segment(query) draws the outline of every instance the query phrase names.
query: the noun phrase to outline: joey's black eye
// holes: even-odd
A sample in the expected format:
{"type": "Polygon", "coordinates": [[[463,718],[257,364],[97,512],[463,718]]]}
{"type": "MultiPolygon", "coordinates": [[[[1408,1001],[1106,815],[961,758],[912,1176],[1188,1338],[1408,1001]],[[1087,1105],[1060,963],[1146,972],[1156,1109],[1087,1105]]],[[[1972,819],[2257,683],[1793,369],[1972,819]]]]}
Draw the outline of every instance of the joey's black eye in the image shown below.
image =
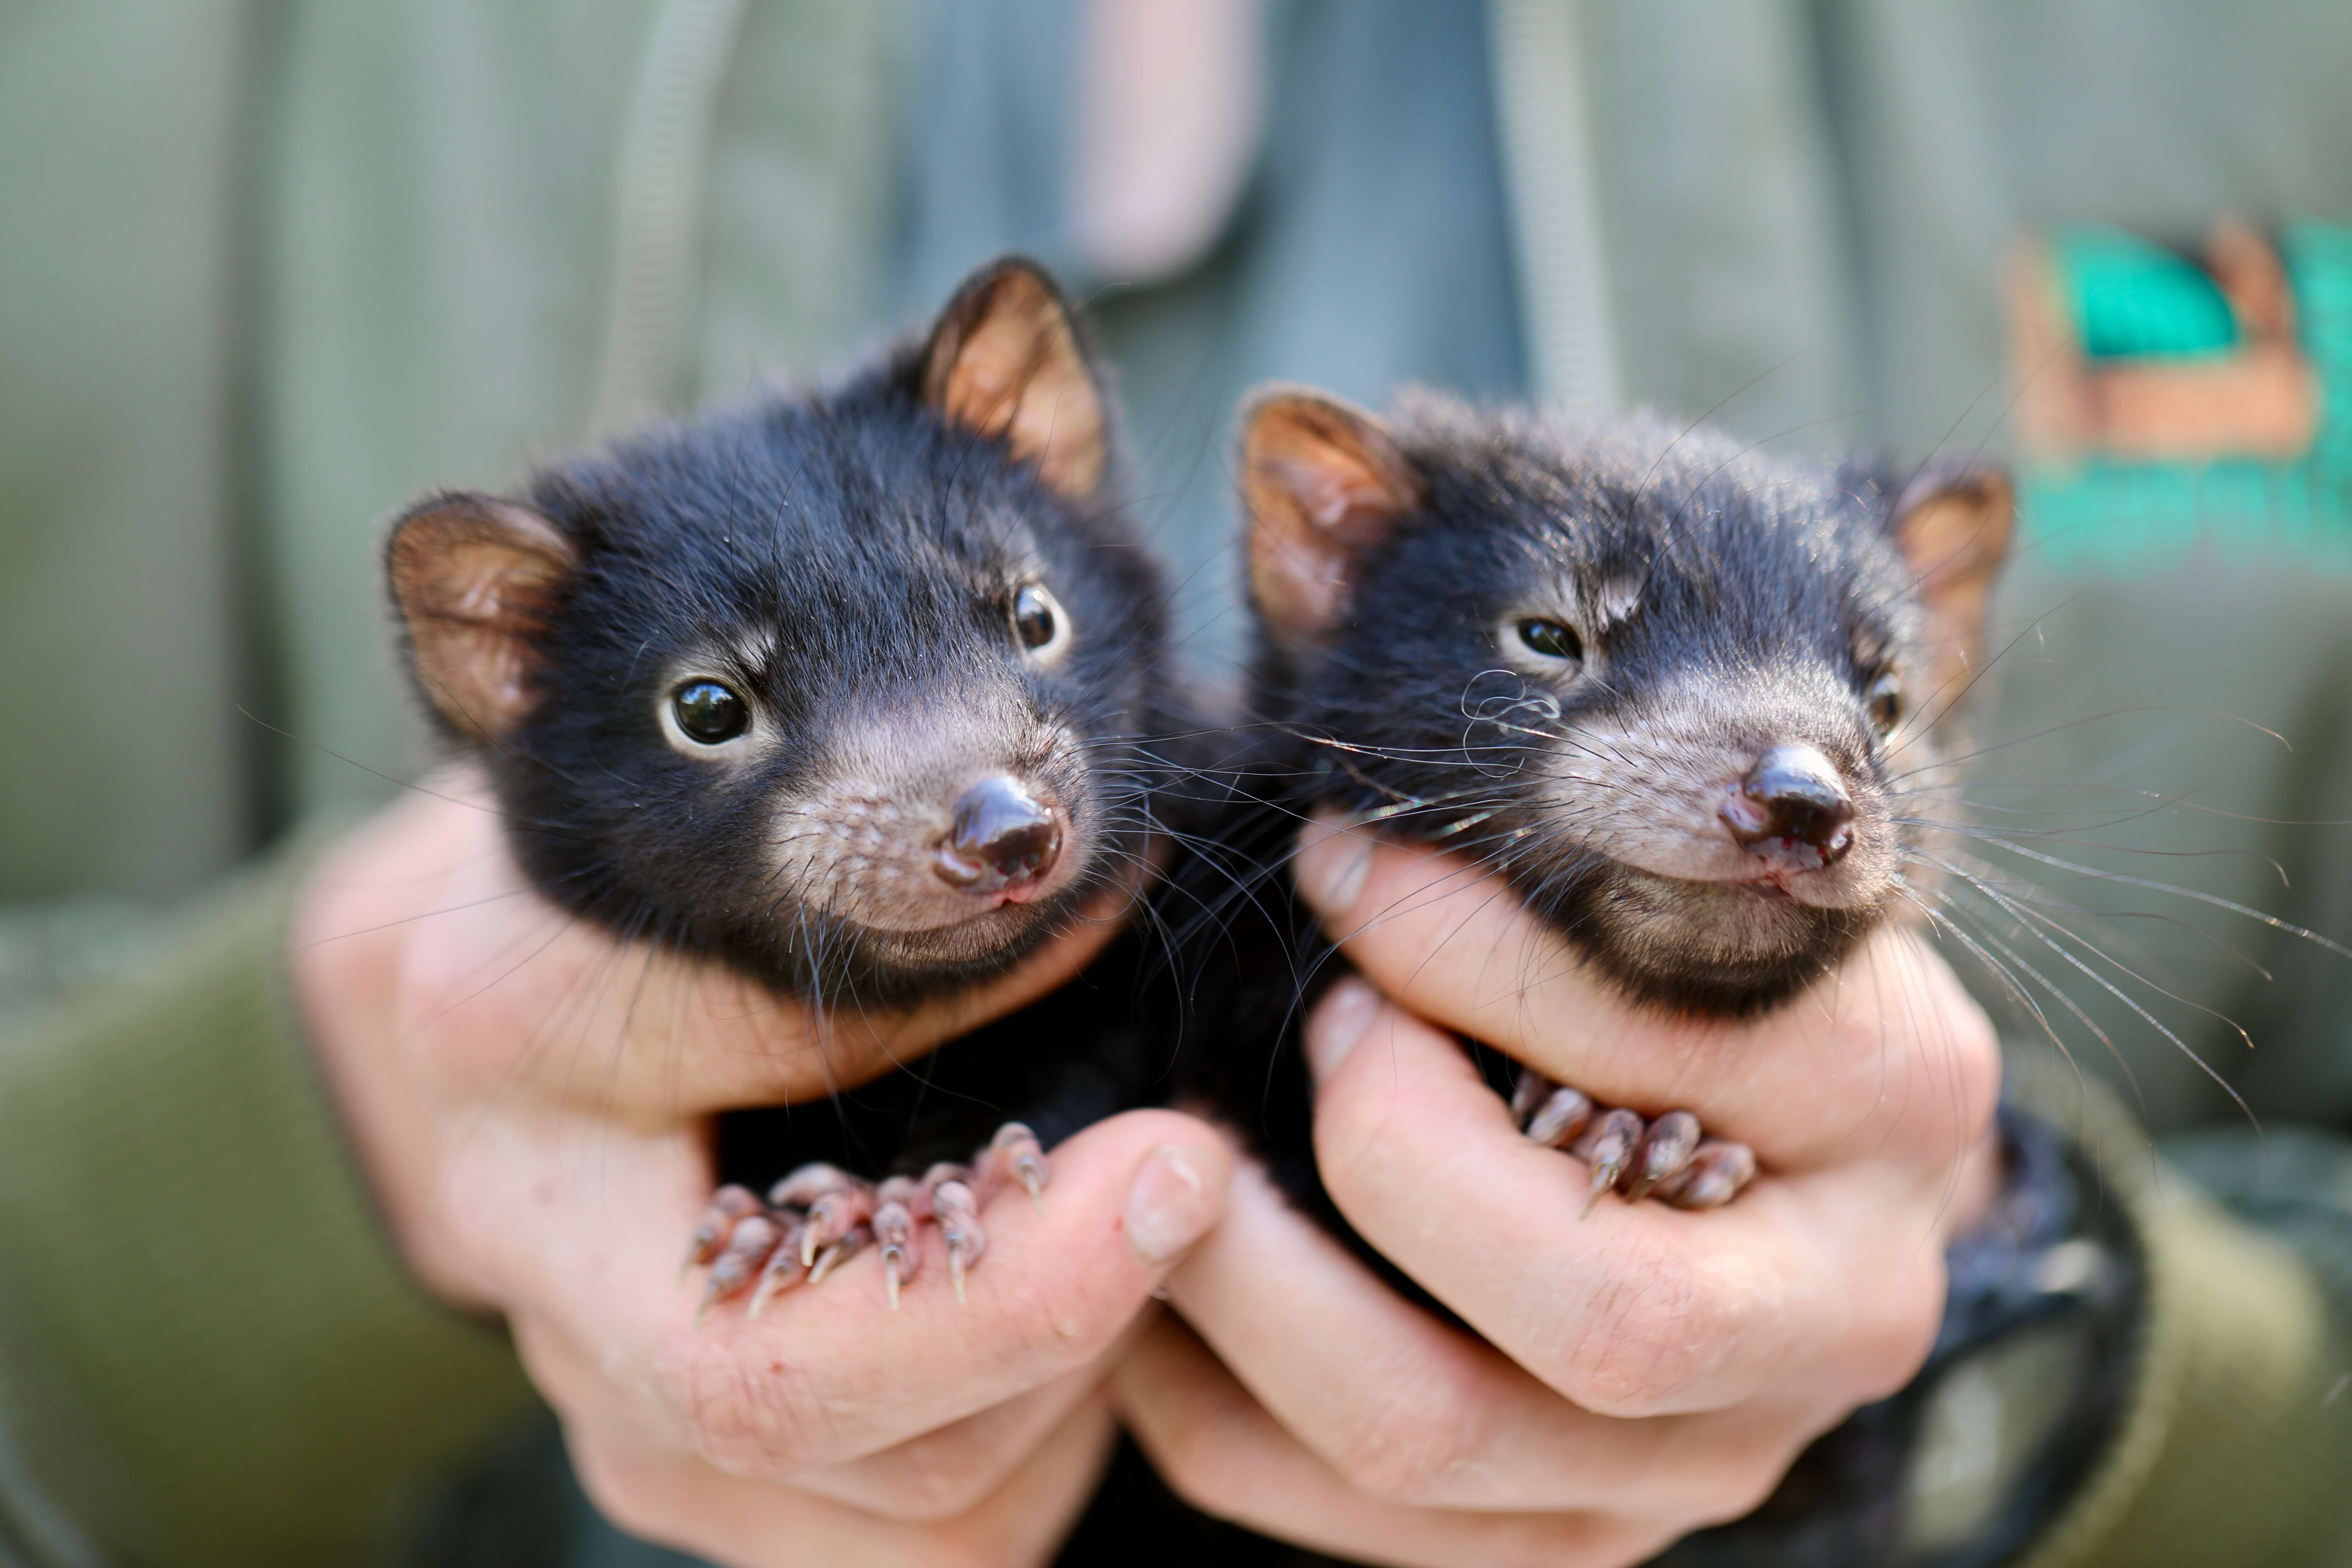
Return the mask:
{"type": "Polygon", "coordinates": [[[1577,660],[1582,658],[1583,651],[1580,639],[1575,630],[1562,622],[1550,618],[1531,617],[1518,620],[1516,630],[1520,641],[1528,649],[1546,658],[1565,660],[1577,660]]]}
{"type": "Polygon", "coordinates": [[[717,745],[741,735],[749,727],[751,715],[748,706],[740,696],[722,684],[701,679],[680,688],[672,697],[672,711],[678,728],[688,739],[705,745],[717,745]]]}
{"type": "Polygon", "coordinates": [[[1012,617],[1013,629],[1023,647],[1034,658],[1049,658],[1058,654],[1067,642],[1071,632],[1067,614],[1050,591],[1039,584],[1031,583],[1021,587],[1014,596],[1012,617]]]}
{"type": "Polygon", "coordinates": [[[1865,690],[1865,701],[1873,721],[1883,734],[1891,732],[1904,717],[1905,706],[1899,680],[1891,670],[1878,675],[1865,690]]]}

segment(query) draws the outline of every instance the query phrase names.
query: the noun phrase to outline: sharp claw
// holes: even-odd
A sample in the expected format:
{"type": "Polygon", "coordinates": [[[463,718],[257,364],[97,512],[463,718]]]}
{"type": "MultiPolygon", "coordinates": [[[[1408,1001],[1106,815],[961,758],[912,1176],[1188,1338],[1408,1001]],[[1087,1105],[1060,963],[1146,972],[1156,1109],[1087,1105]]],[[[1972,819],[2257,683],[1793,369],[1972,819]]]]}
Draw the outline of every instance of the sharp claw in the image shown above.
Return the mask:
{"type": "Polygon", "coordinates": [[[719,1300],[735,1294],[750,1282],[748,1277],[751,1265],[740,1258],[739,1254],[729,1253],[712,1269],[697,1309],[696,1321],[698,1328],[709,1308],[719,1300]]]}
{"type": "Polygon", "coordinates": [[[1587,1199],[1580,1217],[1589,1216],[1601,1194],[1620,1181],[1645,1131],[1645,1124],[1638,1114],[1622,1108],[1601,1114],[1570,1147],[1570,1152],[1591,1165],[1591,1179],[1587,1199]]]}
{"type": "Polygon", "coordinates": [[[1586,1199],[1580,1212],[1580,1220],[1589,1217],[1601,1194],[1613,1186],[1620,1169],[1604,1163],[1595,1166],[1586,1199]]]}
{"type": "Polygon", "coordinates": [[[868,1224],[875,1237],[881,1245],[890,1306],[896,1310],[901,1284],[913,1279],[919,1268],[919,1256],[913,1247],[917,1207],[923,1196],[918,1184],[904,1177],[893,1177],[879,1188],[879,1202],[868,1224]]]}
{"type": "MultiPolygon", "coordinates": [[[[1042,1192],[1050,1181],[1050,1170],[1034,1131],[1019,1121],[1003,1123],[976,1156],[973,1170],[961,1175],[978,1197],[984,1198],[998,1183],[1009,1178],[1023,1186],[1034,1205],[1042,1214],[1042,1192]]],[[[925,1179],[935,1188],[942,1173],[936,1167],[925,1179]]]]}
{"type": "Polygon", "coordinates": [[[808,1282],[812,1285],[817,1284],[831,1269],[853,1257],[873,1240],[872,1232],[863,1224],[853,1227],[842,1237],[825,1248],[810,1273],[808,1282]]]}
{"type": "Polygon", "coordinates": [[[759,1212],[761,1205],[756,1196],[748,1189],[731,1183],[718,1189],[698,1218],[687,1255],[677,1274],[680,1279],[695,1266],[714,1261],[727,1246],[739,1221],[759,1212]]]}
{"type": "Polygon", "coordinates": [[[805,1209],[805,1230],[798,1246],[803,1268],[813,1268],[819,1254],[859,1227],[876,1211],[876,1187],[828,1165],[807,1165],[778,1184],[770,1194],[777,1205],[805,1209]]]}
{"type": "Polygon", "coordinates": [[[1669,1177],[1686,1167],[1701,1141],[1701,1128],[1697,1118],[1688,1111],[1674,1110],[1662,1115],[1650,1124],[1638,1147],[1633,1177],[1624,1189],[1628,1202],[1639,1202],[1669,1177]]]}
{"type": "Polygon", "coordinates": [[[806,1267],[798,1261],[805,1226],[796,1226],[772,1255],[761,1273],[747,1314],[750,1318],[757,1318],[771,1299],[798,1282],[798,1276],[806,1267]]]}
{"type": "Polygon", "coordinates": [[[735,1223],[725,1245],[714,1261],[696,1316],[698,1327],[711,1302],[738,1292],[751,1284],[756,1274],[783,1238],[774,1222],[756,1213],[735,1223]]]}

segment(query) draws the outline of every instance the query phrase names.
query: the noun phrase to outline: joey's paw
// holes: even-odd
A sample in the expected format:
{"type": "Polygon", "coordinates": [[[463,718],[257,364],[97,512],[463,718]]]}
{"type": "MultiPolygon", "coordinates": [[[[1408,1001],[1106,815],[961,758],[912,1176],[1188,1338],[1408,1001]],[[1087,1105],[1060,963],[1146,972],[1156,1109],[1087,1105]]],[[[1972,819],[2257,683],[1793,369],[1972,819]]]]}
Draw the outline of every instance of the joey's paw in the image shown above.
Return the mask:
{"type": "Polygon", "coordinates": [[[700,1312],[716,1302],[751,1290],[748,1314],[755,1317],[776,1294],[797,1286],[816,1284],[839,1265],[869,1247],[878,1248],[888,1304],[893,1308],[922,1268],[924,1226],[937,1228],[955,1295],[964,1300],[966,1274],[979,1263],[989,1243],[978,1212],[1000,1187],[1020,1187],[1039,1206],[1051,1170],[1038,1139],[1027,1126],[1015,1122],[1004,1125],[968,1164],[936,1163],[919,1178],[896,1176],[876,1185],[827,1164],[803,1165],[772,1186],[764,1202],[740,1185],[722,1186],[698,1218],[689,1243],[686,1267],[709,1266],[700,1312]]]}
{"type": "Polygon", "coordinates": [[[1682,1170],[1658,1183],[1652,1194],[1677,1207],[1688,1209],[1712,1208],[1728,1203],[1758,1173],[1755,1155],[1745,1144],[1703,1137],[1682,1170]]]}
{"type": "Polygon", "coordinates": [[[1729,1202],[1756,1173],[1755,1157],[1744,1145],[1706,1137],[1696,1115],[1676,1110],[1648,1121],[1630,1110],[1601,1108],[1579,1089],[1556,1083],[1532,1069],[1522,1068],[1512,1100],[1513,1117],[1529,1140],[1569,1152],[1588,1164],[1591,1176],[1584,1212],[1612,1188],[1631,1203],[1650,1196],[1685,1209],[1712,1208],[1729,1202]]]}
{"type": "Polygon", "coordinates": [[[684,1268],[708,1265],[710,1270],[698,1310],[698,1319],[712,1303],[737,1294],[757,1283],[760,1289],[755,1303],[770,1294],[776,1265],[789,1256],[796,1256],[799,1238],[788,1216],[769,1208],[746,1188],[730,1184],[718,1189],[694,1226],[684,1268]]]}
{"type": "Polygon", "coordinates": [[[1024,1123],[1013,1121],[1003,1124],[974,1158],[973,1170],[978,1181],[977,1195],[983,1204],[1000,1185],[1018,1185],[1027,1193],[1034,1205],[1042,1209],[1042,1193],[1050,1178],[1050,1170],[1042,1145],[1034,1131],[1024,1123]]]}
{"type": "Polygon", "coordinates": [[[965,1299],[965,1277],[986,1251],[988,1238],[978,1214],[998,1189],[1017,1186],[1026,1193],[1033,1205],[1042,1211],[1042,1194],[1050,1179],[1050,1167],[1040,1142],[1030,1127],[1016,1121],[1003,1124],[966,1166],[948,1163],[934,1164],[921,1178],[919,1187],[929,1217],[938,1228],[947,1258],[951,1283],[959,1302],[965,1299]]]}
{"type": "Polygon", "coordinates": [[[877,1199],[875,1186],[828,1165],[807,1165],[795,1171],[772,1186],[764,1203],[743,1187],[730,1184],[719,1188],[698,1218],[688,1246],[688,1268],[708,1263],[710,1269],[698,1315],[715,1302],[751,1290],[749,1313],[755,1317],[777,1293],[804,1282],[813,1283],[870,1242],[877,1199]]]}

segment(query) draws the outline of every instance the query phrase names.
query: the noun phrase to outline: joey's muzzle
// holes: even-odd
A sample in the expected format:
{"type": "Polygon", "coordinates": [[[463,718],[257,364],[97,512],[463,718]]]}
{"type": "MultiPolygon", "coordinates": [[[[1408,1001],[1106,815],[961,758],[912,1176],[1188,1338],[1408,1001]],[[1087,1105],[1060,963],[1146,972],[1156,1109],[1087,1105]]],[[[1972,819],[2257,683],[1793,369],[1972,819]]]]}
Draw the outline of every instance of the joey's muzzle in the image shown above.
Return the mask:
{"type": "Polygon", "coordinates": [[[1810,746],[1781,745],[1766,749],[1748,773],[1725,794],[1717,812],[1734,839],[1752,855],[1781,870],[1820,869],[1836,862],[1853,847],[1855,810],[1851,795],[1833,763],[1819,751],[1810,746]]]}
{"type": "Polygon", "coordinates": [[[950,828],[934,847],[933,865],[938,875],[952,886],[977,893],[1003,893],[1014,902],[1045,878],[1062,851],[1064,837],[1059,813],[1017,779],[998,774],[974,784],[956,801],[950,828]]]}

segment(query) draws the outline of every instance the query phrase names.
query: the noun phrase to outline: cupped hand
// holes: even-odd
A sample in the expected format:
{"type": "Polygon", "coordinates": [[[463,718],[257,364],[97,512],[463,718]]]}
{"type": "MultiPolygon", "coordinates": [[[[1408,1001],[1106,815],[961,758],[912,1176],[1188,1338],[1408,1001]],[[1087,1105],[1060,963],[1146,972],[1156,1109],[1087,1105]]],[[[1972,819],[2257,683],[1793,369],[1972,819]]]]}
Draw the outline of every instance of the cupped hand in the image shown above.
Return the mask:
{"type": "Polygon", "coordinates": [[[1123,1363],[1113,1385],[1123,1415],[1174,1486],[1208,1510],[1343,1556],[1401,1563],[1635,1562],[1691,1530],[1751,1510],[1809,1438],[1909,1380],[1931,1344],[1942,1308],[1945,1242],[1984,1211],[1999,1176],[1990,1126],[2000,1071],[1991,1026],[1916,934],[1888,929],[1788,1007],[1748,1023],[1675,1018],[1630,1005],[1591,975],[1502,883],[1450,857],[1312,827],[1298,863],[1299,885],[1363,977],[1336,985],[1308,1023],[1318,1165],[1334,1202],[1362,1237],[1478,1331],[1468,1336],[1396,1296],[1250,1168],[1237,1176],[1224,1222],[1168,1280],[1184,1323],[1160,1322],[1123,1363]],[[1695,1110],[1710,1132],[1751,1145],[1762,1172],[1727,1208],[1697,1212],[1605,1199],[1581,1220],[1587,1173],[1574,1157],[1527,1141],[1457,1042],[1478,1039],[1607,1105],[1695,1110]]]}
{"type": "MultiPolygon", "coordinates": [[[[521,883],[488,801],[464,778],[441,778],[335,847],[307,882],[292,934],[295,987],[334,1095],[403,1251],[426,1287],[457,1307],[503,1314],[534,1382],[556,1410],[589,1494],[626,1530],[732,1564],[1037,1561],[1049,1553],[1090,1492],[1114,1431],[1101,1381],[1167,1270],[1219,1215],[1230,1160],[1211,1129],[1169,1111],[1137,1111],[1092,1127],[1053,1152],[1054,1183],[1037,1209],[1016,1188],[984,1215],[992,1244],[961,1305],[945,1288],[909,1289],[892,1311],[872,1252],[769,1304],[759,1320],[719,1310],[697,1324],[699,1284],[678,1268],[688,1236],[712,1187],[711,1116],[728,1107],[809,1100],[866,1079],[1048,991],[1076,973],[1115,931],[1118,909],[1107,907],[984,990],[899,1014],[814,1013],[712,966],[614,937],[556,909],[521,883]]],[[[944,1255],[928,1259],[926,1284],[945,1280],[944,1255]]]]}

